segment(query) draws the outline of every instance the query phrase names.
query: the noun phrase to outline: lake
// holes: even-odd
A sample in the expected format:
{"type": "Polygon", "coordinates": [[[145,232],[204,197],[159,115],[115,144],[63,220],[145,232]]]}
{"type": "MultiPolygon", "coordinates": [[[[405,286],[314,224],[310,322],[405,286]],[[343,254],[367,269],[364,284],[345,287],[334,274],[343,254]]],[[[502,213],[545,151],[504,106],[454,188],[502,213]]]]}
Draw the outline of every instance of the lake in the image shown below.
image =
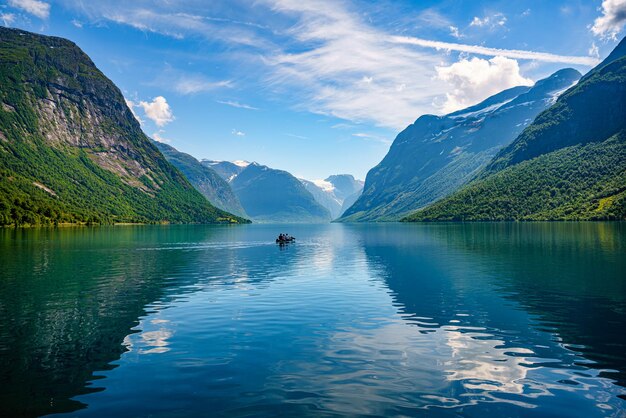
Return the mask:
{"type": "Polygon", "coordinates": [[[0,229],[0,415],[5,417],[46,415],[116,417],[243,416],[626,417],[626,223],[502,223],[498,224],[374,224],[352,225],[137,226],[43,229],[0,229]],[[280,247],[273,242],[280,231],[295,235],[298,242],[280,247]]]}

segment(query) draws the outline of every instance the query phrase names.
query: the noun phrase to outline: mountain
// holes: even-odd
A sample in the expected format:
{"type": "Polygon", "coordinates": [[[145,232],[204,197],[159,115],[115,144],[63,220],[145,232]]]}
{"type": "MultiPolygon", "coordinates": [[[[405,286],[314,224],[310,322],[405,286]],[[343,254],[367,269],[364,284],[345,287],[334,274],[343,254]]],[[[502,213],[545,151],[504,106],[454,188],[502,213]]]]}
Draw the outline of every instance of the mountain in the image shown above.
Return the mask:
{"type": "Polygon", "coordinates": [[[240,222],[244,221],[212,206],[159,151],[145,135],[125,102],[120,90],[98,70],[86,54],[72,42],[64,39],[39,35],[15,29],[0,28],[0,150],[0,225],[90,222],[110,223],[117,222],[240,222]]]}
{"type": "Polygon", "coordinates": [[[341,208],[341,214],[343,215],[358,199],[361,195],[363,191],[363,187],[361,187],[361,189],[349,196],[345,198],[341,208]]]}
{"type": "Polygon", "coordinates": [[[316,202],[313,196],[297,178],[285,171],[273,169],[256,163],[251,163],[230,181],[230,185],[240,201],[247,214],[255,220],[261,222],[299,223],[312,222],[329,222],[331,218],[329,211],[316,202]]]}
{"type": "Polygon", "coordinates": [[[203,159],[201,162],[201,164],[212,169],[221,177],[228,182],[232,181],[234,178],[250,164],[246,161],[237,161],[233,162],[225,161],[218,161],[203,159]]]}
{"type": "Polygon", "coordinates": [[[563,69],[538,82],[533,87],[519,86],[499,93],[474,106],[443,116],[423,115],[398,135],[384,159],[367,174],[363,195],[344,214],[340,221],[383,221],[396,220],[451,193],[470,180],[504,146],[510,144],[539,113],[554,103],[556,97],[579,79],[580,73],[572,69],[563,69]]]}
{"type": "Polygon", "coordinates": [[[166,158],[171,163],[182,172],[192,185],[214,205],[218,208],[233,214],[243,217],[247,216],[241,204],[228,183],[214,170],[209,166],[200,163],[197,159],[190,155],[179,151],[173,147],[163,143],[154,141],[156,146],[166,158]]]}
{"type": "Polygon", "coordinates": [[[345,199],[361,192],[364,185],[364,181],[355,179],[353,175],[347,174],[340,174],[336,175],[332,175],[324,180],[329,183],[333,186],[333,192],[336,197],[343,203],[345,199]]]}
{"type": "Polygon", "coordinates": [[[342,204],[336,197],[331,189],[324,187],[324,185],[319,185],[315,182],[303,179],[299,179],[309,193],[314,197],[315,201],[328,210],[330,214],[331,219],[335,219],[341,215],[341,210],[342,204]]]}
{"type": "Polygon", "coordinates": [[[543,112],[508,146],[502,149],[478,175],[476,179],[461,190],[425,209],[409,216],[406,220],[415,221],[448,220],[626,220],[626,39],[624,39],[608,58],[582,78],[579,83],[562,94],[553,106],[543,112]]]}
{"type": "Polygon", "coordinates": [[[303,179],[300,180],[308,191],[313,195],[316,201],[330,212],[332,219],[336,219],[344,212],[347,207],[351,206],[358,197],[362,191],[364,182],[360,180],[356,180],[352,175],[346,174],[341,174],[337,175],[332,175],[322,181],[310,181],[303,179]],[[346,200],[349,200],[349,205],[345,205],[346,200]]]}

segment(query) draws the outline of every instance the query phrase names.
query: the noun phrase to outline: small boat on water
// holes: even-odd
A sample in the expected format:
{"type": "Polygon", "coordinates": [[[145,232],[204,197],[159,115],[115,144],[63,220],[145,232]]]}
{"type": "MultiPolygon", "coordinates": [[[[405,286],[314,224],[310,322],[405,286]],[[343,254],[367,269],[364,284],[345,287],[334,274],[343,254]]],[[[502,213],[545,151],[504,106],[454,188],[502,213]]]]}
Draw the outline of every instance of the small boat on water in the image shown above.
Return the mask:
{"type": "Polygon", "coordinates": [[[289,234],[280,234],[276,240],[276,243],[280,244],[284,244],[288,243],[295,242],[296,238],[288,235],[289,234]]]}

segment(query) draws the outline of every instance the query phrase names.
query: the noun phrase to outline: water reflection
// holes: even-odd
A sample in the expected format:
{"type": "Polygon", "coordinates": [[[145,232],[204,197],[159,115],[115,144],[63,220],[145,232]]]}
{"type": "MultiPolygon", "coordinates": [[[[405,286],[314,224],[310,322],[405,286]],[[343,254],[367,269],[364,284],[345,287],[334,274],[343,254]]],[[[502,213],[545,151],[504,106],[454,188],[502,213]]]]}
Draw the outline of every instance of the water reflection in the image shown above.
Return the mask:
{"type": "Polygon", "coordinates": [[[70,416],[162,416],[193,415],[318,416],[322,415],[425,416],[624,416],[626,345],[622,331],[626,323],[625,231],[622,224],[472,224],[468,225],[295,225],[289,232],[299,238],[298,243],[282,249],[274,244],[275,226],[253,225],[233,228],[198,226],[5,231],[0,243],[0,360],[5,364],[0,375],[2,416],[72,412],[70,416]]]}
{"type": "MultiPolygon", "coordinates": [[[[449,380],[460,382],[465,390],[481,394],[477,399],[510,402],[531,407],[545,407],[545,401],[527,401],[543,395],[553,396],[561,391],[584,393],[590,400],[591,414],[594,406],[619,417],[624,411],[624,403],[615,396],[624,397],[625,391],[613,384],[622,385],[626,359],[626,342],[622,330],[626,321],[624,310],[626,266],[622,257],[625,243],[623,225],[591,224],[507,224],[471,225],[430,225],[416,227],[410,235],[405,230],[387,226],[381,234],[373,227],[363,229],[365,250],[372,262],[385,266],[385,279],[406,319],[414,323],[425,332],[444,334],[453,350],[447,363],[449,380]]],[[[577,401],[571,416],[584,416],[580,410],[584,403],[577,401]]]]}

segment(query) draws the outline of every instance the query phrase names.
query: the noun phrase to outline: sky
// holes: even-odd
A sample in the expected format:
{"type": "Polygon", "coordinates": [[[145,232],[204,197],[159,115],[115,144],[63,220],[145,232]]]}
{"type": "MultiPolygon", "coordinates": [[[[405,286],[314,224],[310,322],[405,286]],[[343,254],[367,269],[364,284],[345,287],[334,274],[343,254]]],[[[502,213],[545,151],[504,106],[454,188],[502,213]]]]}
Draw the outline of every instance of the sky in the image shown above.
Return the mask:
{"type": "Polygon", "coordinates": [[[0,0],[1,25],[67,38],[75,42],[118,87],[149,137],[169,144],[200,159],[255,161],[313,181],[346,172],[361,179],[384,157],[397,134],[423,114],[443,114],[475,104],[500,91],[518,85],[530,85],[560,69],[570,67],[585,73],[610,53],[625,33],[626,0],[397,0],[391,1],[327,0],[0,0]]]}

